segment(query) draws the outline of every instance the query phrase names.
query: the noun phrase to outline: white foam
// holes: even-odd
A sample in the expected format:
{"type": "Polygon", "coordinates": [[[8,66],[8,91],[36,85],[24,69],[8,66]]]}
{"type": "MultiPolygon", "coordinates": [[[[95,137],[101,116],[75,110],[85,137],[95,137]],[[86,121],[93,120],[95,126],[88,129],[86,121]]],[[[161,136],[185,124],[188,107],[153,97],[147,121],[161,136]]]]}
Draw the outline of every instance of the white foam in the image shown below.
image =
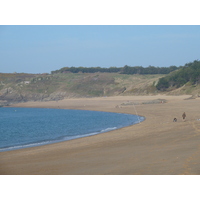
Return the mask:
{"type": "MultiPolygon", "coordinates": [[[[55,143],[63,141],[71,140],[84,137],[90,136],[102,133],[107,132],[120,128],[123,128],[121,127],[111,127],[98,131],[94,132],[85,134],[70,136],[65,136],[61,138],[52,140],[37,142],[28,144],[12,146],[10,147],[6,147],[0,148],[0,152],[4,151],[17,150],[15,149],[27,148],[31,147],[44,145],[49,144],[55,143]]],[[[136,124],[141,122],[145,120],[145,117],[139,116],[140,121],[136,121],[131,124],[136,124]]],[[[200,119],[196,119],[199,120],[200,120],[200,119]]]]}
{"type": "Polygon", "coordinates": [[[49,141],[42,141],[44,142],[31,143],[29,144],[19,145],[8,147],[6,147],[0,148],[0,152],[14,150],[23,148],[27,148],[31,147],[45,145],[46,144],[53,143],[49,141]]]}
{"type": "Polygon", "coordinates": [[[104,132],[106,132],[117,129],[117,127],[113,127],[111,128],[107,128],[101,131],[101,133],[104,132]]]}
{"type": "Polygon", "coordinates": [[[94,135],[106,132],[117,129],[117,127],[113,127],[111,128],[107,128],[97,132],[95,132],[84,134],[79,135],[69,136],[63,137],[63,139],[59,141],[63,141],[75,139],[85,137],[94,135]]]}

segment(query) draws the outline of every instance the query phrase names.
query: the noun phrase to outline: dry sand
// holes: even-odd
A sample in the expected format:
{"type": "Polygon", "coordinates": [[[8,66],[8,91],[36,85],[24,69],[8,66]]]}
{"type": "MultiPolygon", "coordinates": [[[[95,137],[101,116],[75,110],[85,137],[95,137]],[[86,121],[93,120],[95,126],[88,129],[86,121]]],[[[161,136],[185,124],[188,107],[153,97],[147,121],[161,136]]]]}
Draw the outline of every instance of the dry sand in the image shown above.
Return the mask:
{"type": "Polygon", "coordinates": [[[139,124],[97,135],[48,145],[17,150],[4,152],[0,152],[0,174],[23,174],[30,175],[34,174],[79,175],[87,175],[91,174],[100,175],[112,174],[121,175],[157,175],[200,174],[200,120],[200,114],[199,110],[200,102],[200,98],[190,99],[189,96],[164,96],[158,95],[156,96],[133,96],[77,99],[67,99],[56,102],[31,102],[19,104],[14,106],[29,107],[40,107],[91,110],[126,113],[137,114],[146,117],[146,120],[139,124]],[[156,99],[166,99],[168,103],[162,103],[150,104],[156,99]],[[186,121],[182,121],[182,113],[186,111],[186,121]],[[130,102],[133,102],[138,105],[132,106],[130,102]],[[173,122],[175,116],[179,121],[173,122]]]}

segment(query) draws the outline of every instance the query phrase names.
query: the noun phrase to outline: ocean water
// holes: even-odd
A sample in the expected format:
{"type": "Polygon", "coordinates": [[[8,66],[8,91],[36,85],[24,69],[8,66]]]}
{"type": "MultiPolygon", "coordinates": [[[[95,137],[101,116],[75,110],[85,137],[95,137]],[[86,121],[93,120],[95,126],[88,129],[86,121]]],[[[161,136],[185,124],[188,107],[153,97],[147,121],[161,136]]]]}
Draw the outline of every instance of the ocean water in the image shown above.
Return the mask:
{"type": "Polygon", "coordinates": [[[131,125],[143,121],[144,117],[134,115],[126,114],[104,112],[76,110],[56,109],[32,108],[8,108],[2,107],[0,110],[0,151],[7,151],[17,149],[43,145],[68,140],[84,137],[101,133],[131,125]]]}

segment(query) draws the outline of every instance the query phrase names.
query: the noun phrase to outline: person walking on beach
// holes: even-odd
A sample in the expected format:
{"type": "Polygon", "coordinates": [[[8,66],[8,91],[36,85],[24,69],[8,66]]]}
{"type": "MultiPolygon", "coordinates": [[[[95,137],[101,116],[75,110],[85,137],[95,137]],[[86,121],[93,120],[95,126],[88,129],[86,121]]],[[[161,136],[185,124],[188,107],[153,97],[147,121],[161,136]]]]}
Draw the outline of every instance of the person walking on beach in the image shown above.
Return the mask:
{"type": "Polygon", "coordinates": [[[183,121],[185,121],[186,116],[185,111],[182,115],[183,121]]]}

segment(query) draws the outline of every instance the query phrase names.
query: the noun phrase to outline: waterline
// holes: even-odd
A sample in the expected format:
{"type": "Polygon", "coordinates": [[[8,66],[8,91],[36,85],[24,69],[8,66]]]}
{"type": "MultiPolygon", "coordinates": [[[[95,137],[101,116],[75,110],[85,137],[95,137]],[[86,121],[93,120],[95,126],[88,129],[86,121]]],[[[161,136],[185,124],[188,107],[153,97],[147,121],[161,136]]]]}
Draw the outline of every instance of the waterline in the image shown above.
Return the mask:
{"type": "MultiPolygon", "coordinates": [[[[0,120],[1,124],[0,137],[0,151],[8,151],[18,149],[44,145],[69,140],[90,136],[132,125],[138,122],[137,116],[128,114],[114,113],[95,111],[71,110],[53,109],[31,108],[0,108],[0,120]]],[[[139,116],[141,122],[144,118],[139,116]]]]}

